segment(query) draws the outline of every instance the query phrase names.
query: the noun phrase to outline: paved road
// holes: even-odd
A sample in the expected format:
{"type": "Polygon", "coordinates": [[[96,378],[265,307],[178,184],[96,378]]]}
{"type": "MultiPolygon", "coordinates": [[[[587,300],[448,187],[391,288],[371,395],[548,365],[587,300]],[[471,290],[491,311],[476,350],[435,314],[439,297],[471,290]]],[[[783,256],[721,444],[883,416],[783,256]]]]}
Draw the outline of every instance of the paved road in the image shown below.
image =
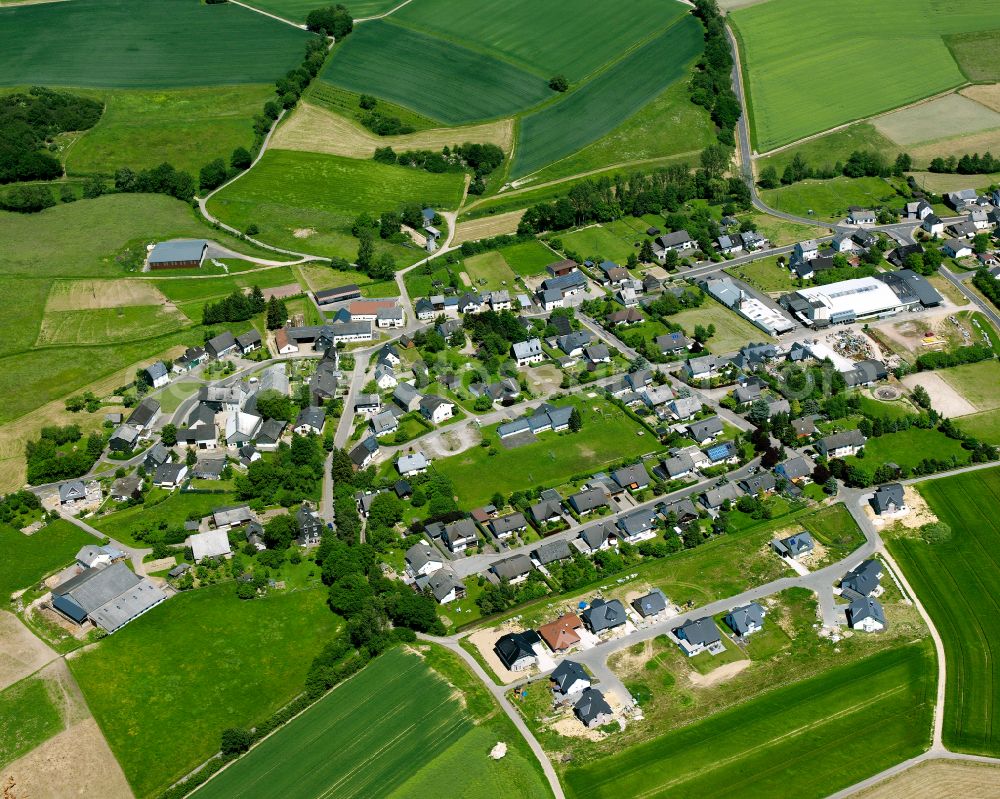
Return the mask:
{"type": "Polygon", "coordinates": [[[942,266],[939,270],[940,274],[951,283],[985,315],[1000,331],[1000,316],[992,306],[988,303],[983,301],[976,293],[972,291],[966,286],[961,278],[950,270],[947,266],[942,266]]]}
{"type": "Polygon", "coordinates": [[[75,516],[59,511],[60,517],[76,526],[82,530],[102,540],[109,538],[110,545],[128,554],[135,572],[139,574],[145,574],[143,566],[143,557],[152,552],[152,548],[139,548],[128,546],[117,540],[111,539],[105,534],[75,516]]]}

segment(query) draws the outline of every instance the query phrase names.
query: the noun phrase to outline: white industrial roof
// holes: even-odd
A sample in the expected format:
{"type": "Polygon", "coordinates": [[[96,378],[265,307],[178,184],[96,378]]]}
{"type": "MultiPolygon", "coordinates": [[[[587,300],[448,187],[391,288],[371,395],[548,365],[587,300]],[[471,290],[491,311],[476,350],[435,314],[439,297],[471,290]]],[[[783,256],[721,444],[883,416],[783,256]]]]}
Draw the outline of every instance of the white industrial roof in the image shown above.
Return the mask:
{"type": "Polygon", "coordinates": [[[800,289],[797,293],[802,297],[810,301],[817,301],[829,308],[831,316],[853,310],[856,317],[864,317],[898,308],[902,303],[889,286],[873,277],[863,277],[843,281],[823,286],[800,289]]]}
{"type": "Polygon", "coordinates": [[[231,550],[227,534],[222,530],[213,530],[207,532],[191,535],[189,539],[194,559],[197,563],[208,557],[217,557],[227,555],[231,550]]]}

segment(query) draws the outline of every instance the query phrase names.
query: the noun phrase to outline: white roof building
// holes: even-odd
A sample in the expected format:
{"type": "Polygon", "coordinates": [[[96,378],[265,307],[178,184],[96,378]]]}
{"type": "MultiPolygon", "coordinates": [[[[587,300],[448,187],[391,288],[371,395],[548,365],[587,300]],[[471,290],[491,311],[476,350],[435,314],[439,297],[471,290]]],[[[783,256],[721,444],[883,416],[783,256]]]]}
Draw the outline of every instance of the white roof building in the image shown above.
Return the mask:
{"type": "Polygon", "coordinates": [[[192,549],[193,558],[197,564],[208,557],[230,557],[231,551],[228,536],[225,530],[212,530],[207,532],[194,534],[189,537],[189,543],[192,549]]]}
{"type": "Polygon", "coordinates": [[[863,277],[843,281],[823,286],[800,289],[794,293],[810,305],[809,321],[814,322],[841,323],[874,316],[894,314],[902,308],[902,303],[894,291],[885,283],[873,277],[863,277]]]}

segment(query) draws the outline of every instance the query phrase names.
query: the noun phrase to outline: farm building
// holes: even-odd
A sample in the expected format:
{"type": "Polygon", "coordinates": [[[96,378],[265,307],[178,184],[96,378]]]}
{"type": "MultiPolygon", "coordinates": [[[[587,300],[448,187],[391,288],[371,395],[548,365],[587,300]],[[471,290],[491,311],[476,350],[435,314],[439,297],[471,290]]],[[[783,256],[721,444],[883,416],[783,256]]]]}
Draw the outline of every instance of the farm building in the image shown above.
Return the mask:
{"type": "Polygon", "coordinates": [[[359,287],[355,283],[342,286],[318,291],[314,292],[314,299],[318,306],[330,305],[350,300],[360,299],[362,295],[359,287]]]}
{"type": "Polygon", "coordinates": [[[189,537],[189,544],[192,550],[195,562],[198,563],[207,558],[221,557],[230,558],[232,553],[227,534],[224,529],[217,529],[206,532],[194,534],[189,537]]]}
{"type": "Polygon", "coordinates": [[[200,267],[205,257],[208,245],[206,240],[177,240],[160,243],[154,246],[147,256],[148,269],[195,268],[200,267]]]}
{"type": "Polygon", "coordinates": [[[116,562],[104,568],[89,568],[57,586],[52,592],[52,605],[54,609],[77,624],[81,624],[88,620],[108,633],[112,633],[166,599],[166,595],[148,579],[138,576],[122,562],[116,562]]]}

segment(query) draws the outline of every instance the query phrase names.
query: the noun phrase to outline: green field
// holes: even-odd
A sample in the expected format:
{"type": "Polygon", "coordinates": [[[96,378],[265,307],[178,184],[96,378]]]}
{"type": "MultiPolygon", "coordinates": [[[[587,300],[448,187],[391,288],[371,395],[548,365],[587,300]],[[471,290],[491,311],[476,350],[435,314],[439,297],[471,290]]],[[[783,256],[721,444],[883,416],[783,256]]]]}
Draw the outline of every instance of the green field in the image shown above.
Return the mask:
{"type": "Polygon", "coordinates": [[[125,342],[140,338],[159,337],[190,326],[192,321],[178,311],[161,306],[125,306],[127,307],[47,312],[43,319],[42,328],[37,342],[39,346],[47,345],[125,342]]]}
{"type": "Polygon", "coordinates": [[[843,219],[852,205],[867,207],[886,205],[895,206],[901,204],[901,199],[894,189],[882,178],[874,177],[853,178],[839,177],[827,180],[807,180],[776,189],[761,191],[761,197],[768,205],[776,210],[800,216],[813,216],[817,219],[835,221],[843,219]]]}
{"type": "Polygon", "coordinates": [[[240,146],[250,149],[254,138],[252,121],[263,105],[274,93],[272,85],[249,85],[177,90],[145,91],[120,91],[107,94],[105,110],[98,124],[72,144],[63,158],[69,175],[108,174],[123,166],[139,169],[152,167],[166,161],[195,175],[205,163],[220,156],[228,162],[233,149],[240,146]]]}
{"type": "Polygon", "coordinates": [[[766,341],[769,337],[764,332],[729,309],[711,299],[707,299],[701,307],[688,309],[670,317],[670,321],[682,326],[688,334],[692,334],[696,325],[715,325],[716,333],[707,342],[709,349],[714,353],[721,354],[734,352],[750,342],[766,341]]]}
{"type": "MultiPolygon", "coordinates": [[[[625,264],[629,254],[638,252],[632,241],[627,240],[612,232],[606,227],[599,225],[594,225],[571,233],[563,234],[559,236],[565,248],[572,251],[584,259],[592,259],[598,264],[604,260],[611,260],[621,265],[625,264]]],[[[635,239],[641,241],[642,237],[637,235],[635,239]]]]}
{"type": "Polygon", "coordinates": [[[91,709],[138,798],[149,796],[173,783],[218,750],[220,731],[231,726],[250,726],[265,719],[301,691],[309,663],[340,626],[326,605],[325,591],[310,590],[277,594],[248,602],[237,599],[234,586],[230,583],[179,594],[69,663],[91,709]]]}
{"type": "Polygon", "coordinates": [[[524,176],[577,151],[612,131],[622,119],[638,111],[684,75],[691,61],[702,52],[703,42],[700,24],[692,16],[683,16],[661,35],[634,51],[587,83],[559,100],[523,118],[511,172],[514,177],[524,176]]]}
{"type": "Polygon", "coordinates": [[[520,276],[529,276],[541,274],[546,266],[558,260],[558,256],[541,242],[535,241],[528,241],[503,248],[501,252],[505,260],[513,271],[520,276]]]}
{"type": "Polygon", "coordinates": [[[233,504],[236,498],[230,494],[208,494],[189,492],[162,492],[158,489],[153,489],[158,494],[151,493],[144,504],[128,508],[91,520],[90,524],[106,535],[130,546],[142,546],[141,542],[135,540],[132,534],[138,529],[157,528],[163,523],[175,528],[182,527],[186,520],[206,516],[217,508],[233,504]],[[159,502],[154,501],[157,496],[161,498],[159,502]]]}
{"type": "Polygon", "coordinates": [[[27,678],[0,692],[0,769],[33,749],[58,733],[63,729],[63,717],[53,694],[59,688],[50,680],[27,678]]]}
{"type": "Polygon", "coordinates": [[[51,523],[35,534],[27,536],[9,526],[0,524],[0,551],[4,552],[0,566],[0,607],[5,606],[14,591],[30,587],[48,575],[73,562],[76,554],[81,547],[95,542],[95,538],[69,522],[60,519],[51,523]]]}
{"type": "Polygon", "coordinates": [[[780,177],[786,166],[792,162],[796,155],[801,156],[811,168],[833,167],[838,162],[846,162],[853,152],[866,150],[879,152],[888,158],[893,158],[901,150],[898,146],[880,133],[869,123],[858,123],[788,148],[769,156],[759,159],[755,163],[755,169],[758,175],[769,166],[773,166],[780,177]]]}
{"type": "Polygon", "coordinates": [[[804,0],[775,0],[735,10],[730,17],[739,33],[744,76],[749,95],[755,145],[760,152],[845,123],[914,102],[966,82],[942,36],[1000,27],[1000,1],[987,0],[972,7],[953,2],[922,0],[907,4],[891,3],[873,6],[862,0],[817,4],[804,0]],[[879,80],[865,81],[844,80],[845,64],[856,74],[879,74],[879,80]],[[803,57],[801,33],[804,19],[808,21],[810,47],[807,59],[803,57]],[[844,20],[864,20],[847,36],[842,35],[844,20]]]}
{"type": "Polygon", "coordinates": [[[929,457],[939,460],[955,458],[958,466],[969,462],[970,456],[968,451],[963,449],[959,441],[949,438],[935,429],[909,428],[911,429],[868,439],[864,447],[865,457],[862,461],[852,457],[847,459],[871,470],[884,463],[893,462],[905,468],[912,468],[922,460],[929,457]]]}
{"type": "Polygon", "coordinates": [[[510,289],[514,287],[515,274],[507,263],[503,255],[497,250],[470,257],[464,261],[464,269],[476,289],[498,290],[502,288],[510,289]]]}
{"type": "Polygon", "coordinates": [[[387,21],[379,20],[361,25],[336,51],[323,73],[323,80],[335,86],[355,92],[367,92],[451,125],[511,115],[554,94],[546,85],[546,79],[479,51],[409,29],[387,21]],[[421,75],[419,83],[412,80],[415,74],[421,75]]]}
{"type": "Polygon", "coordinates": [[[979,410],[992,410],[1000,407],[1000,362],[994,359],[973,364],[967,364],[938,371],[940,376],[966,399],[979,410]]]}
{"type": "Polygon", "coordinates": [[[580,410],[583,421],[583,429],[577,434],[543,433],[536,442],[513,449],[506,449],[497,439],[495,424],[482,429],[483,438],[491,443],[491,448],[475,447],[462,453],[435,461],[433,468],[452,479],[460,506],[473,507],[486,503],[496,491],[506,494],[527,487],[559,485],[581,471],[595,471],[610,462],[658,450],[659,445],[656,439],[620,410],[603,399],[577,396],[555,404],[575,404],[580,410]],[[493,478],[489,481],[483,481],[483,475],[489,473],[493,478]]]}
{"type": "Polygon", "coordinates": [[[1000,545],[1000,469],[991,469],[922,483],[919,489],[936,515],[953,528],[951,541],[929,544],[917,537],[893,537],[887,542],[944,641],[947,681],[944,723],[944,743],[949,749],[993,756],[1000,754],[1000,731],[995,720],[1000,708],[1000,678],[993,649],[1000,634],[997,598],[1000,593],[1000,569],[996,554],[1000,545]]]}
{"type": "Polygon", "coordinates": [[[975,32],[954,34],[945,37],[945,41],[960,68],[969,80],[975,82],[993,82],[1000,81],[1000,57],[996,46],[1000,43],[1000,30],[980,30],[975,32]]]}
{"type": "Polygon", "coordinates": [[[76,0],[62,3],[35,4],[0,9],[0,85],[41,85],[128,88],[172,88],[270,82],[299,64],[308,34],[233,4],[206,5],[186,0],[164,0],[136,5],[119,0],[76,0]]]}
{"type": "Polygon", "coordinates": [[[765,293],[786,293],[795,289],[795,281],[789,269],[777,264],[778,255],[735,266],[729,267],[724,271],[765,293]]]}
{"type": "MultiPolygon", "coordinates": [[[[253,222],[260,228],[260,240],[295,250],[303,247],[313,253],[355,259],[358,241],[350,235],[350,228],[356,215],[366,212],[376,215],[410,202],[446,209],[458,207],[463,189],[463,176],[459,173],[432,174],[426,171],[320,154],[270,149],[253,170],[214,196],[209,203],[209,212],[241,230],[253,222]]],[[[411,263],[424,255],[422,250],[393,245],[387,248],[399,262],[411,263]]]]}
{"type": "Polygon", "coordinates": [[[485,690],[468,674],[451,685],[427,665],[443,660],[436,651],[425,654],[426,660],[395,648],[379,657],[359,674],[337,688],[194,794],[197,799],[251,795],[262,790],[291,799],[318,799],[325,797],[423,796],[446,783],[448,797],[475,797],[502,794],[529,799],[550,795],[525,744],[507,739],[511,748],[503,761],[490,761],[485,755],[495,743],[495,723],[482,723],[497,712],[485,690]],[[467,686],[475,692],[459,701],[454,690],[467,686]]]}
{"type": "Polygon", "coordinates": [[[972,414],[954,419],[957,426],[965,432],[989,443],[1000,444],[1000,409],[972,414]]]}
{"type": "Polygon", "coordinates": [[[823,797],[925,750],[929,743],[933,699],[934,656],[928,643],[918,643],[885,652],[769,693],[691,725],[630,748],[615,756],[568,767],[563,774],[568,796],[613,799],[628,796],[692,798],[710,796],[823,797]]]}

